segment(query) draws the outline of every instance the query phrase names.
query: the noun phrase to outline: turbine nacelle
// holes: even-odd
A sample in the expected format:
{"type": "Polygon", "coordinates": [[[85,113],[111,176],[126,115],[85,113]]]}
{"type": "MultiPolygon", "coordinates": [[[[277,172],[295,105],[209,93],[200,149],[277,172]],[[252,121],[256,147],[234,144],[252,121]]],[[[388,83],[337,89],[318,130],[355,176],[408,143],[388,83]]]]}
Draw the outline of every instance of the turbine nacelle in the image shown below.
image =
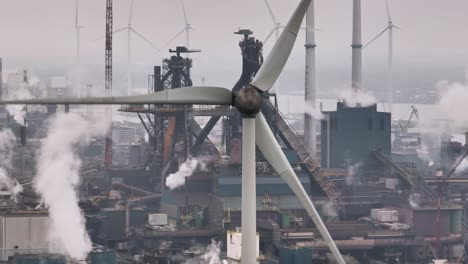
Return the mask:
{"type": "Polygon", "coordinates": [[[249,86],[243,88],[238,92],[234,94],[234,105],[243,116],[243,117],[254,118],[260,111],[261,104],[263,99],[260,92],[258,88],[257,88],[251,84],[247,85],[249,86]]]}

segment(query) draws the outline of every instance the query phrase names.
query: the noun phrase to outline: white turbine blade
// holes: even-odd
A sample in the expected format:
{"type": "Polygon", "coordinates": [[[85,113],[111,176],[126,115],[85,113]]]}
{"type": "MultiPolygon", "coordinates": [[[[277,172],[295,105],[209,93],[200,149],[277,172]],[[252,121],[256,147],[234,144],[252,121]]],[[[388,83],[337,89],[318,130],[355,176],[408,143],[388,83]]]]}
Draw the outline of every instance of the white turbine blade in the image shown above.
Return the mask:
{"type": "Polygon", "coordinates": [[[183,13],[185,21],[185,24],[188,25],[189,25],[189,21],[188,20],[185,6],[184,1],[185,0],[181,0],[182,10],[183,8],[183,13]]]}
{"type": "Polygon", "coordinates": [[[79,26],[79,0],[76,0],[75,15],[75,27],[78,28],[79,26]]]}
{"type": "Polygon", "coordinates": [[[130,11],[129,16],[129,20],[128,24],[130,25],[132,24],[133,14],[134,4],[134,0],[131,0],[130,11]]]}
{"type": "Polygon", "coordinates": [[[391,22],[392,21],[391,18],[389,9],[388,0],[384,1],[386,2],[386,9],[388,18],[389,19],[387,20],[391,22]]]}
{"type": "Polygon", "coordinates": [[[288,185],[295,194],[310,216],[320,233],[322,237],[327,243],[338,264],[346,264],[334,241],[328,231],[310,198],[303,187],[299,179],[292,168],[267,123],[263,115],[259,113],[256,118],[256,143],[263,155],[269,163],[288,185]]]}
{"type": "Polygon", "coordinates": [[[268,91],[276,81],[281,73],[289,57],[296,40],[301,24],[311,0],[302,0],[293,15],[290,19],[286,27],[281,34],[270,53],[253,80],[252,85],[263,91],[268,91]]]}
{"type": "Polygon", "coordinates": [[[365,45],[364,45],[363,49],[364,49],[372,43],[382,35],[390,28],[388,27],[385,28],[385,29],[370,41],[365,45]]]}
{"type": "Polygon", "coordinates": [[[274,22],[275,26],[278,23],[271,7],[267,0],[264,0],[265,3],[269,12],[273,22],[274,22]]]}
{"type": "Polygon", "coordinates": [[[401,30],[401,28],[392,24],[392,28],[394,28],[400,30],[401,30]]]}
{"type": "MultiPolygon", "coordinates": [[[[124,26],[126,27],[123,27],[114,31],[113,30],[113,34],[116,34],[123,31],[128,29],[128,26],[124,26]]],[[[103,39],[106,37],[104,36],[97,38],[96,41],[102,39],[103,39]]]]}
{"type": "Polygon", "coordinates": [[[216,105],[232,105],[233,100],[231,91],[225,88],[217,87],[188,87],[184,88],[170,89],[163,91],[144,95],[128,96],[106,97],[84,98],[62,98],[40,99],[10,100],[0,101],[0,104],[81,104],[90,105],[137,104],[193,104],[216,105]]]}
{"type": "Polygon", "coordinates": [[[264,40],[263,43],[264,44],[266,44],[276,30],[276,28],[273,28],[264,40]]]}
{"type": "Polygon", "coordinates": [[[131,29],[134,34],[135,34],[148,44],[152,47],[155,48],[152,42],[150,41],[146,38],[140,33],[136,31],[136,30],[132,28],[133,29],[131,29]]]}
{"type": "Polygon", "coordinates": [[[186,31],[187,30],[184,26],[184,28],[172,38],[164,44],[163,48],[167,47],[169,45],[176,39],[186,31]]]}

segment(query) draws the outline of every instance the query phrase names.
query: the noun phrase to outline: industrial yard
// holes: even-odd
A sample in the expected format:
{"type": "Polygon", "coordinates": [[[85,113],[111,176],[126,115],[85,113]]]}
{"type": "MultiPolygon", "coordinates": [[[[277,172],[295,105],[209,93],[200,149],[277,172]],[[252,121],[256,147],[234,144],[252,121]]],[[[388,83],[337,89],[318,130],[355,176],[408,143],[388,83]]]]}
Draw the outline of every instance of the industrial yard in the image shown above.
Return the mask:
{"type": "Polygon", "coordinates": [[[63,264],[67,263],[114,264],[120,263],[165,264],[319,264],[344,263],[437,264],[468,263],[468,134],[467,119],[456,113],[468,89],[465,83],[445,84],[440,95],[429,92],[411,98],[394,83],[394,37],[402,30],[391,20],[392,0],[380,2],[388,24],[381,33],[364,42],[362,35],[363,8],[368,1],[352,0],[349,32],[351,47],[347,46],[351,61],[348,84],[338,98],[328,99],[317,83],[316,56],[320,56],[320,27],[316,28],[317,0],[292,0],[284,25],[280,23],[271,0],[259,0],[266,8],[269,34],[264,38],[248,27],[223,29],[226,45],[235,46],[237,65],[228,73],[238,80],[226,89],[213,83],[225,66],[218,65],[208,49],[192,46],[191,38],[202,30],[192,28],[188,1],[181,0],[179,16],[184,23],[183,29],[159,48],[132,25],[134,5],[145,5],[130,0],[128,24],[122,28],[114,27],[117,1],[105,0],[105,9],[99,10],[105,24],[100,53],[104,55],[98,82],[88,76],[99,75],[91,70],[85,74],[85,56],[81,50],[83,23],[79,0],[67,3],[74,6],[75,60],[71,76],[43,74],[25,67],[11,66],[0,45],[0,263],[27,264],[63,264]],[[388,39],[383,56],[385,67],[378,98],[366,90],[362,54],[384,37],[388,39]],[[133,37],[161,56],[157,63],[136,67],[132,61],[131,41],[133,37]],[[281,74],[300,49],[302,85],[292,85],[281,74]],[[128,33],[124,67],[115,68],[115,35],[128,33]],[[211,72],[195,75],[198,63],[210,59],[211,72]],[[295,38],[305,35],[305,45],[295,38]],[[421,104],[434,99],[433,104],[421,104]]]}

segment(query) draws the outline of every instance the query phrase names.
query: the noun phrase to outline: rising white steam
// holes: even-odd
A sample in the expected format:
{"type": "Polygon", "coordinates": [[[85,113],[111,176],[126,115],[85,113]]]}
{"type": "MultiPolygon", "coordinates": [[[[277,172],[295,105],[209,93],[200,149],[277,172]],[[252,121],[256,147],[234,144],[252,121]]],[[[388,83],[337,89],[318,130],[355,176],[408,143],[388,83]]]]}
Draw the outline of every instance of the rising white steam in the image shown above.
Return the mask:
{"type": "Polygon", "coordinates": [[[376,98],[368,91],[366,91],[361,89],[357,90],[349,88],[347,88],[340,91],[339,92],[339,97],[344,100],[345,105],[348,107],[367,107],[376,104],[377,102],[376,98]]]}
{"type": "Polygon", "coordinates": [[[212,239],[212,243],[208,246],[207,247],[206,252],[202,257],[205,262],[209,264],[222,264],[220,257],[222,241],[218,242],[214,239],[212,239]]]}
{"type": "Polygon", "coordinates": [[[349,165],[347,169],[347,175],[345,179],[346,186],[347,185],[354,185],[352,184],[356,183],[356,177],[358,173],[359,170],[363,164],[364,163],[360,162],[352,165],[349,165]]]}
{"type": "Polygon", "coordinates": [[[180,164],[179,170],[175,173],[169,175],[166,179],[166,185],[169,189],[173,190],[180,187],[184,185],[185,183],[186,178],[190,177],[197,168],[199,163],[199,160],[195,158],[188,158],[181,166],[180,164]]]}
{"type": "Polygon", "coordinates": [[[36,192],[41,195],[45,205],[48,209],[50,221],[49,236],[50,249],[54,252],[67,255],[72,258],[80,260],[84,259],[90,251],[92,246],[89,236],[85,228],[85,219],[81,210],[78,204],[78,198],[77,189],[80,183],[79,170],[81,165],[81,161],[76,152],[76,148],[80,145],[88,143],[92,136],[104,135],[107,125],[103,122],[95,122],[100,126],[91,126],[90,123],[77,114],[69,113],[70,114],[60,113],[51,121],[48,130],[48,135],[42,143],[39,154],[35,188],[36,192]]]}
{"type": "Polygon", "coordinates": [[[338,212],[334,203],[335,202],[329,201],[328,201],[323,205],[322,210],[323,214],[328,217],[333,219],[337,217],[338,217],[338,212]]]}
{"type": "Polygon", "coordinates": [[[420,204],[421,196],[421,194],[417,193],[413,193],[409,195],[408,201],[411,207],[414,208],[419,208],[420,204]]]}
{"type": "Polygon", "coordinates": [[[17,180],[9,177],[6,172],[4,168],[0,168],[0,190],[6,190],[12,193],[12,199],[17,202],[17,196],[23,191],[23,187],[19,184],[17,180]]]}
{"type": "MultiPolygon", "coordinates": [[[[6,105],[5,109],[6,109],[8,113],[12,116],[17,123],[23,126],[27,125],[26,124],[25,122],[26,112],[26,106],[24,105],[6,105]]],[[[21,85],[16,89],[12,89],[9,93],[9,98],[7,98],[11,100],[16,99],[28,99],[33,98],[30,92],[26,86],[22,82],[21,85]]]]}
{"type": "Polygon", "coordinates": [[[455,128],[466,128],[466,124],[468,123],[468,105],[466,101],[468,97],[468,85],[459,83],[452,83],[454,84],[445,83],[445,85],[439,84],[441,97],[438,103],[438,109],[445,119],[449,120],[451,125],[455,128]]]}
{"type": "Polygon", "coordinates": [[[5,168],[11,166],[12,156],[13,147],[15,143],[15,136],[10,129],[0,131],[0,190],[11,191],[13,200],[17,201],[17,196],[23,191],[23,187],[20,185],[16,179],[12,179],[8,174],[5,168]]]}
{"type": "Polygon", "coordinates": [[[321,111],[313,106],[311,102],[306,101],[305,103],[304,110],[305,114],[306,114],[310,115],[313,119],[320,120],[324,118],[324,117],[321,111]]]}

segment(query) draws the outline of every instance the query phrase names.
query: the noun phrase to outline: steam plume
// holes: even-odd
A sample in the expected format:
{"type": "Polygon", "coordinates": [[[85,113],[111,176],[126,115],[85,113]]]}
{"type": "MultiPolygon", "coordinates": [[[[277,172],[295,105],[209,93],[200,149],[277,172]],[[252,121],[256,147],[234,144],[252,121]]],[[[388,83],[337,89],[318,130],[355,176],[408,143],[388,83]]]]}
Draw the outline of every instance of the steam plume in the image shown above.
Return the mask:
{"type": "Polygon", "coordinates": [[[365,107],[370,106],[376,104],[377,101],[375,97],[369,92],[359,89],[361,90],[356,90],[348,88],[349,89],[344,89],[339,92],[339,97],[343,99],[346,106],[349,107],[365,107]]]}
{"type": "Polygon", "coordinates": [[[212,239],[211,245],[208,246],[206,252],[203,256],[203,259],[210,264],[222,264],[220,257],[221,247],[221,242],[218,242],[214,239],[212,239]]]}
{"type": "Polygon", "coordinates": [[[13,147],[15,143],[15,137],[13,133],[10,129],[5,129],[7,130],[0,131],[0,190],[6,190],[12,192],[12,198],[16,201],[19,194],[23,191],[23,187],[19,184],[17,180],[10,178],[6,170],[4,169],[8,166],[11,166],[12,156],[13,147]]]}
{"type": "Polygon", "coordinates": [[[166,185],[169,189],[173,190],[180,187],[184,185],[185,183],[186,178],[190,177],[197,168],[198,164],[199,164],[199,160],[195,158],[188,158],[181,166],[180,164],[179,170],[175,173],[169,175],[166,179],[166,185]]]}
{"type": "Polygon", "coordinates": [[[38,160],[38,171],[36,177],[35,190],[41,195],[45,205],[49,211],[50,222],[49,235],[49,241],[51,250],[58,253],[65,254],[72,258],[80,260],[84,259],[92,248],[92,245],[88,234],[85,228],[85,219],[78,205],[78,199],[77,188],[80,183],[79,170],[81,165],[81,161],[77,154],[75,149],[78,145],[87,143],[92,136],[101,135],[105,134],[106,125],[101,122],[102,127],[95,127],[90,130],[90,124],[79,115],[71,113],[69,114],[59,113],[50,124],[47,138],[42,143],[38,160]]]}
{"type": "MultiPolygon", "coordinates": [[[[25,122],[26,112],[26,106],[24,105],[6,105],[5,109],[6,109],[8,113],[12,116],[17,123],[23,126],[27,125],[26,124],[25,122]]],[[[9,99],[13,100],[14,99],[28,99],[32,98],[32,95],[24,84],[25,83],[21,83],[20,87],[18,89],[14,90],[10,94],[9,99]]]]}

